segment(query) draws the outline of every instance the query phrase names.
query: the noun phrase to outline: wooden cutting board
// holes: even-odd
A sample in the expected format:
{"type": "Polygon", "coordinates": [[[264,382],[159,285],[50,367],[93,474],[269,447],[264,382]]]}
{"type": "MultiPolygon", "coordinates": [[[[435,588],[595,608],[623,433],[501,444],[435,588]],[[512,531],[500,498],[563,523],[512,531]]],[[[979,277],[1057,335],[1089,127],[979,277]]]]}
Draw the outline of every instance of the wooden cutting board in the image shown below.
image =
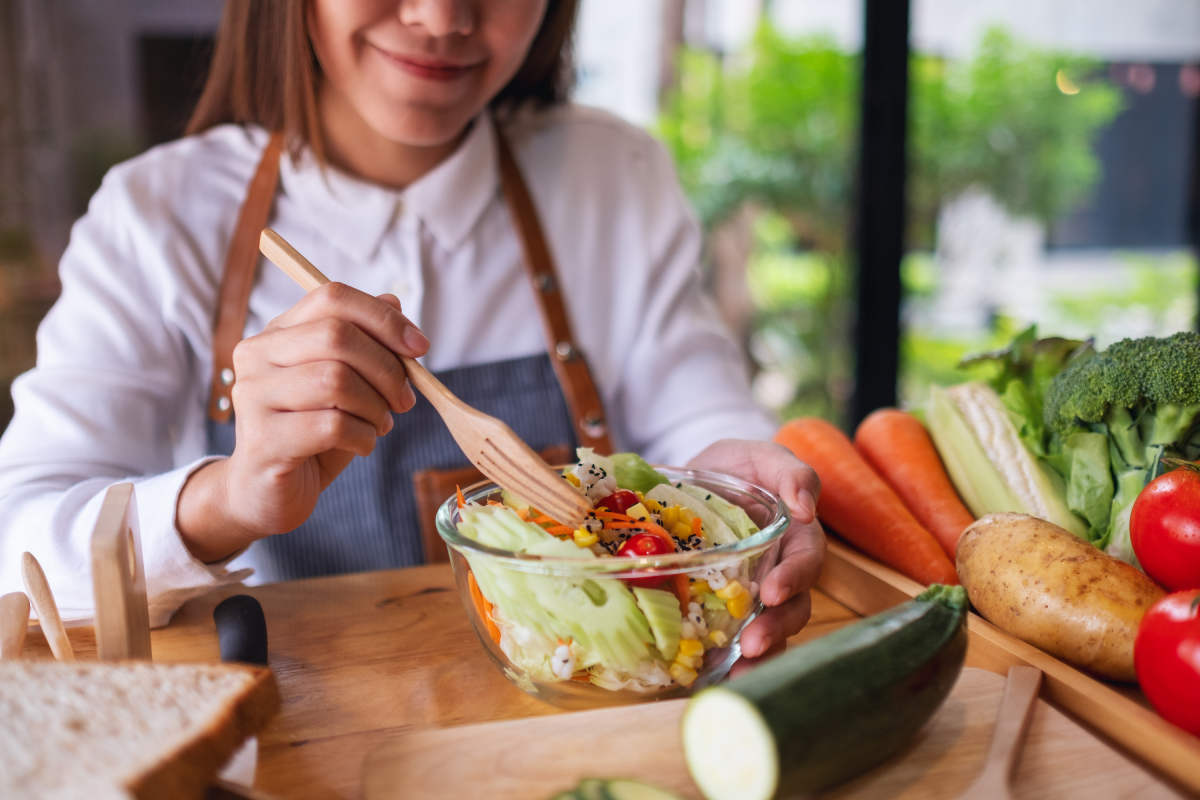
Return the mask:
{"type": "MultiPolygon", "coordinates": [[[[486,796],[492,800],[540,800],[572,787],[583,777],[630,777],[658,785],[691,800],[702,800],[685,767],[677,730],[685,700],[672,701],[494,723],[419,731],[390,740],[367,758],[364,781],[367,800],[417,800],[452,797],[486,796]]],[[[1005,684],[1002,675],[967,667],[943,707],[905,750],[869,773],[821,796],[841,800],[887,798],[954,799],[972,783],[983,764],[1005,684]]],[[[1136,798],[1143,799],[1184,797],[1039,699],[1017,770],[1013,795],[1018,798],[1136,798]]]]}

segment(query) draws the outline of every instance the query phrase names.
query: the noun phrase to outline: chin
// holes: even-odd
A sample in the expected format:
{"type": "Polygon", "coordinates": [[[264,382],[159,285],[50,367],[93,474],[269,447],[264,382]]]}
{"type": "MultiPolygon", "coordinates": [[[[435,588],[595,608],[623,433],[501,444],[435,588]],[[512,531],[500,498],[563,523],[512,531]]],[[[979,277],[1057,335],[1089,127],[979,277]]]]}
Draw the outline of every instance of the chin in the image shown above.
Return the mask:
{"type": "Polygon", "coordinates": [[[381,135],[390,140],[408,145],[431,147],[443,145],[456,139],[482,108],[465,110],[460,107],[447,108],[424,104],[405,103],[394,105],[385,111],[369,115],[368,124],[381,135]]]}

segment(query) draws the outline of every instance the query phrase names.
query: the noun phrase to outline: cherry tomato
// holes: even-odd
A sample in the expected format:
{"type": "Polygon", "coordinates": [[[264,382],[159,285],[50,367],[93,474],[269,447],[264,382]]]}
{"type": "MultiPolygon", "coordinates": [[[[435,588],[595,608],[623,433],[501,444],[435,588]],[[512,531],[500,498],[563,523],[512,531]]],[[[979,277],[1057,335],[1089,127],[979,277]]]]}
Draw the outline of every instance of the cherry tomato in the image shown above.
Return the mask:
{"type": "Polygon", "coordinates": [[[1200,591],[1192,590],[1168,595],[1151,607],[1140,623],[1134,649],[1135,669],[1141,688],[1154,707],[1168,721],[1195,735],[1200,735],[1200,591]]]}
{"type": "MultiPolygon", "coordinates": [[[[643,533],[633,535],[618,547],[617,555],[626,557],[635,558],[670,554],[674,552],[674,548],[657,535],[643,533]]],[[[653,576],[629,578],[622,579],[628,584],[642,588],[657,588],[668,580],[670,576],[657,577],[653,576]]]]}
{"type": "Polygon", "coordinates": [[[595,504],[597,508],[604,507],[611,511],[616,513],[625,514],[629,508],[640,502],[636,494],[627,490],[618,490],[618,491],[599,500],[595,504]]]}
{"type": "Polygon", "coordinates": [[[1130,516],[1130,535],[1134,553],[1147,574],[1172,592],[1200,588],[1200,469],[1184,467],[1161,476],[1146,486],[1136,499],[1130,516]]]}

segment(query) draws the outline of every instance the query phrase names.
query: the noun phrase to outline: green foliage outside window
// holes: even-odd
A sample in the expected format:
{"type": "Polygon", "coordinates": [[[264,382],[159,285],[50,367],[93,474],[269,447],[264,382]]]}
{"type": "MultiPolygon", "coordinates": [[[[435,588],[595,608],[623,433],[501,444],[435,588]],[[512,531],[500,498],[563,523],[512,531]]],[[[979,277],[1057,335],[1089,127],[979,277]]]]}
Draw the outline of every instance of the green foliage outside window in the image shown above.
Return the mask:
{"type": "MultiPolygon", "coordinates": [[[[852,369],[851,320],[854,279],[846,248],[855,183],[859,59],[823,37],[788,39],[763,22],[746,52],[724,58],[703,50],[687,49],[679,56],[679,88],[668,100],[657,131],[674,155],[682,182],[705,225],[711,230],[749,203],[760,211],[747,275],[757,311],[751,351],[759,366],[789,375],[795,395],[783,405],[783,415],[816,414],[844,422],[852,369]]],[[[910,61],[910,136],[909,248],[930,250],[939,207],[969,187],[981,186],[1011,212],[1048,222],[1085,198],[1100,176],[1093,142],[1121,109],[1121,93],[1098,74],[1097,63],[1082,57],[1047,52],[1020,45],[999,28],[987,33],[972,61],[958,62],[917,54],[910,61]]],[[[902,347],[906,372],[941,375],[958,357],[953,344],[908,341],[902,347]]],[[[928,258],[913,255],[902,270],[909,295],[933,292],[937,277],[928,258]]]]}

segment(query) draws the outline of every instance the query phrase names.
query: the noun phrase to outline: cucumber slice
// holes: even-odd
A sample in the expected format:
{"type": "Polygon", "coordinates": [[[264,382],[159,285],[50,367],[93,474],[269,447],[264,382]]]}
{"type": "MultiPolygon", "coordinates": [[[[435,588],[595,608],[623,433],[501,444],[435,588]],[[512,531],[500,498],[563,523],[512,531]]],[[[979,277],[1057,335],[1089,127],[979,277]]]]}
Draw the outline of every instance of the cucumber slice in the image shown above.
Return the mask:
{"type": "Polygon", "coordinates": [[[682,741],[688,767],[706,800],[770,800],[779,784],[779,760],[773,732],[754,704],[739,694],[716,686],[697,695],[687,708],[682,723],[682,741]]]}
{"type": "Polygon", "coordinates": [[[607,800],[604,790],[605,781],[597,779],[585,779],[575,788],[575,794],[578,800],[607,800]]]}
{"type": "Polygon", "coordinates": [[[645,616],[655,638],[656,646],[665,660],[669,662],[674,659],[678,651],[682,628],[682,615],[679,602],[675,595],[662,590],[634,587],[632,590],[636,598],[638,606],[645,616]]]}
{"type": "Polygon", "coordinates": [[[605,783],[603,787],[607,800],[680,800],[677,796],[652,786],[639,782],[627,780],[616,780],[605,783]]]}
{"type": "Polygon", "coordinates": [[[723,686],[705,689],[693,698],[684,714],[681,733],[686,764],[707,800],[766,800],[771,797],[814,794],[860,774],[879,764],[907,744],[944,701],[958,678],[967,652],[967,596],[961,587],[933,586],[916,599],[793,649],[723,686]]]}

